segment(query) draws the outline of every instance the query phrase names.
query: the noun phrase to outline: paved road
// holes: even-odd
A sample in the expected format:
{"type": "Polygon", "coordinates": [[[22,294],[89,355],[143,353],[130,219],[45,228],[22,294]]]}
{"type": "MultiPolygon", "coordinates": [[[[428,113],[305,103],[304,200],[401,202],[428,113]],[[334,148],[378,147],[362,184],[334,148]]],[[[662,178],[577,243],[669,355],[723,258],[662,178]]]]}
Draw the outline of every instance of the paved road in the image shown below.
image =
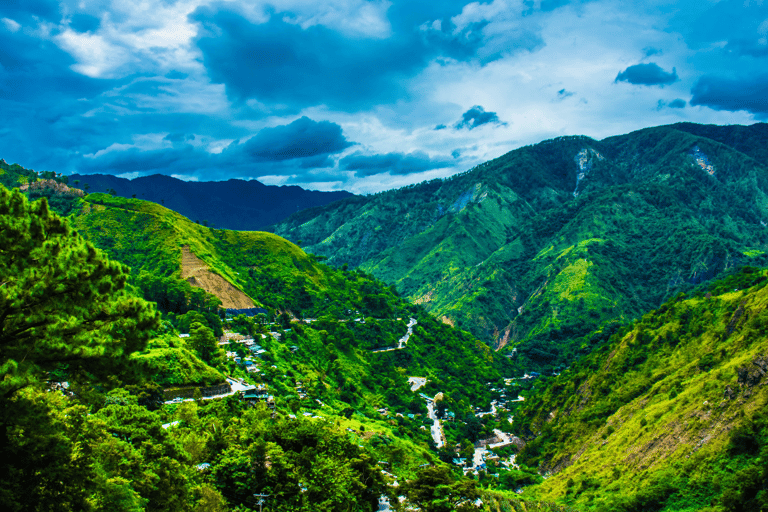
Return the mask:
{"type": "Polygon", "coordinates": [[[417,320],[411,317],[407,327],[408,327],[407,331],[405,335],[399,339],[397,347],[393,347],[382,349],[378,349],[372,350],[373,353],[386,352],[404,349],[413,331],[413,326],[417,325],[417,320]]]}
{"type": "MultiPolygon", "coordinates": [[[[247,389],[254,387],[254,385],[245,385],[231,378],[227,378],[227,381],[230,385],[232,391],[227,393],[216,395],[211,396],[203,397],[203,400],[209,400],[233,395],[238,392],[247,389]]],[[[193,397],[181,400],[184,401],[194,401],[193,397]]],[[[172,399],[163,403],[168,404],[175,403],[172,399]]]]}
{"type": "Polygon", "coordinates": [[[428,414],[429,418],[433,420],[433,424],[430,429],[432,436],[437,448],[441,448],[444,444],[442,431],[440,421],[437,417],[435,413],[434,401],[427,401],[428,414]]]}
{"type": "Polygon", "coordinates": [[[398,349],[402,349],[407,343],[413,331],[413,327],[417,324],[417,320],[414,318],[410,318],[409,322],[407,326],[407,331],[405,335],[398,340],[398,349]]]}

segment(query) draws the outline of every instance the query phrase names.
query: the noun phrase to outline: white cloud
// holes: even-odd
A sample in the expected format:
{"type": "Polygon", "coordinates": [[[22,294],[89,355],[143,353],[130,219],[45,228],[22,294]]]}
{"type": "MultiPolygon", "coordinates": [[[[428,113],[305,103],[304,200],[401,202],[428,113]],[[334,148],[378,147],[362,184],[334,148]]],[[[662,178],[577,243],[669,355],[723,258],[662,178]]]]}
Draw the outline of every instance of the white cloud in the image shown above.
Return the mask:
{"type": "Polygon", "coordinates": [[[1,18],[0,20],[5,26],[7,30],[13,33],[18,31],[21,27],[19,23],[12,19],[6,18],[1,18]]]}

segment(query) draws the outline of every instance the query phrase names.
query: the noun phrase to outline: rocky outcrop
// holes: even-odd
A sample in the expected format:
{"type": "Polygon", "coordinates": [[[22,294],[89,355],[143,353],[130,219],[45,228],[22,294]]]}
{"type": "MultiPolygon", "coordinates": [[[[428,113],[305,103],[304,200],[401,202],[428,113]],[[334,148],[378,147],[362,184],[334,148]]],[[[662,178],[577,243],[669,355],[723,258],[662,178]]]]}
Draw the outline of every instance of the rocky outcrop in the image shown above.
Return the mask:
{"type": "Polygon", "coordinates": [[[85,194],[82,190],[68,187],[66,184],[58,182],[52,179],[42,179],[29,183],[23,184],[19,187],[21,191],[36,190],[40,191],[45,190],[53,190],[55,194],[79,197],[84,197],[85,194]]]}

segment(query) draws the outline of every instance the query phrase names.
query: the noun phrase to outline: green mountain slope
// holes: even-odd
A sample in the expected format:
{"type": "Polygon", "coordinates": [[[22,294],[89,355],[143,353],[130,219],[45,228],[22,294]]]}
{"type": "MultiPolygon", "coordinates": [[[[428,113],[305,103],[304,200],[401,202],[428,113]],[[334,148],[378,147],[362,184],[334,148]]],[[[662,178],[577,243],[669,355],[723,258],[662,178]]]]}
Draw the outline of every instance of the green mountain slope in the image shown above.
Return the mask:
{"type": "MultiPolygon", "coordinates": [[[[466,333],[437,322],[423,310],[406,302],[379,281],[360,271],[334,270],[291,243],[271,233],[218,230],[199,225],[155,203],[90,193],[70,220],[74,228],[111,257],[130,266],[133,281],[149,300],[154,300],[180,326],[189,308],[189,296],[194,289],[182,278],[186,258],[192,253],[197,263],[258,306],[265,308],[273,320],[283,313],[286,330],[291,318],[318,319],[308,324],[293,323],[279,343],[265,337],[263,344],[276,368],[265,372],[275,383],[279,375],[292,374],[292,381],[313,382],[315,398],[344,402],[369,411],[392,404],[407,405],[420,399],[408,391],[406,375],[426,376],[433,382],[427,389],[451,394],[456,401],[464,400],[467,411],[470,405],[488,406],[491,396],[485,385],[487,381],[497,381],[506,365],[506,358],[494,356],[489,348],[466,333]],[[405,335],[409,317],[417,322],[406,348],[390,352],[373,351],[398,345],[398,339],[405,335]],[[185,309],[178,311],[161,306],[178,302],[169,294],[180,289],[185,309]]],[[[232,294],[214,286],[206,289],[224,301],[232,294]]],[[[202,311],[209,307],[204,298],[197,298],[202,311]]]]}
{"type": "Polygon", "coordinates": [[[528,399],[515,418],[515,430],[530,441],[517,459],[552,475],[529,494],[550,499],[558,499],[587,510],[763,510],[768,504],[766,458],[768,451],[768,366],[766,337],[768,294],[766,271],[747,269],[713,286],[709,292],[673,299],[628,327],[624,327],[594,353],[582,359],[528,399]]]}
{"type": "Polygon", "coordinates": [[[598,141],[583,137],[565,137],[522,148],[456,176],[301,212],[273,228],[276,234],[298,241],[311,252],[327,256],[330,264],[358,266],[395,285],[403,296],[498,347],[517,347],[515,363],[519,369],[552,369],[591,349],[585,335],[598,327],[636,317],[669,297],[737,265],[765,262],[768,212],[768,171],[762,160],[761,142],[767,140],[765,124],[748,127],[705,127],[687,124],[659,127],[598,141]]]}

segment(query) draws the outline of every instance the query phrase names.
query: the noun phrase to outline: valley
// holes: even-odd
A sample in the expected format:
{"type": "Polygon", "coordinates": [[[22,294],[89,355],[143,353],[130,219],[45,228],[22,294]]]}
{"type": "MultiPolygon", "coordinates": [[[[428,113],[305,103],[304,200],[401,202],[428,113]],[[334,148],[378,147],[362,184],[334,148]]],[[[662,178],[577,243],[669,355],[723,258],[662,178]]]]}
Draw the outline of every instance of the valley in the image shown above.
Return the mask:
{"type": "Polygon", "coordinates": [[[595,330],[609,331],[659,305],[668,298],[740,265],[765,263],[766,176],[760,145],[734,143],[737,133],[747,141],[766,140],[766,124],[743,127],[715,127],[681,124],[648,129],[599,141],[583,137],[565,137],[522,148],[446,180],[437,180],[362,198],[353,198],[299,213],[274,226],[273,231],[292,240],[301,240],[307,251],[327,257],[331,264],[357,266],[396,286],[400,294],[454,325],[468,330],[495,348],[516,349],[514,363],[520,373],[525,369],[552,372],[591,350],[595,330]],[[706,157],[713,174],[696,163],[706,157]]]}
{"type": "Polygon", "coordinates": [[[354,196],[293,214],[264,231],[237,231],[198,223],[161,204],[117,194],[79,191],[62,175],[44,174],[1,162],[0,288],[3,454],[5,465],[0,496],[12,510],[42,510],[55,493],[70,510],[255,510],[254,494],[270,496],[264,510],[455,510],[712,511],[759,510],[766,506],[768,474],[764,463],[768,447],[766,333],[768,222],[768,125],[718,127],[678,123],[600,140],[564,137],[524,147],[458,175],[369,196],[354,196]]]}

